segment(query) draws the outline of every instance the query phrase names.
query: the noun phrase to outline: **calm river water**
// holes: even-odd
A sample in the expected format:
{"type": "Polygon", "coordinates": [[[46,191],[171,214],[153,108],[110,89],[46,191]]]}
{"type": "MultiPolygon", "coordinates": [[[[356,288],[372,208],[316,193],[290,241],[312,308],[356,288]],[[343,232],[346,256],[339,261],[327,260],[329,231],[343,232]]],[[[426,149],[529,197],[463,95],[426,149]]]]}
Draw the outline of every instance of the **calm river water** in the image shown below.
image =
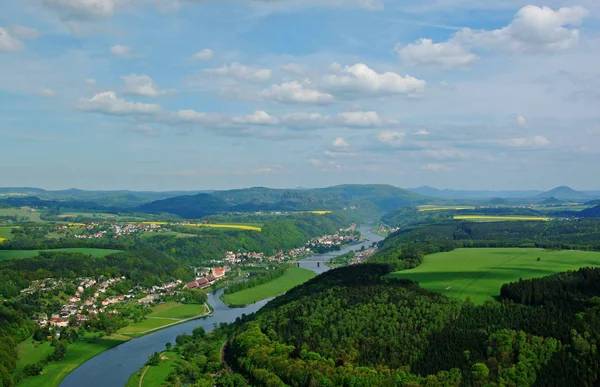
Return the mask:
{"type": "MultiPolygon", "coordinates": [[[[219,289],[215,294],[208,294],[208,302],[214,309],[213,317],[206,317],[177,325],[131,340],[106,351],[89,360],[75,370],[64,379],[59,387],[91,387],[124,386],[131,375],[143,366],[147,360],[147,356],[154,352],[164,351],[166,341],[174,343],[177,336],[183,334],[191,334],[192,330],[201,326],[208,332],[221,322],[230,323],[243,314],[250,314],[256,312],[271,299],[264,300],[243,308],[228,308],[219,298],[224,289],[219,289]]],[[[369,240],[360,244],[353,245],[333,253],[312,256],[300,261],[300,267],[306,268],[321,273],[329,269],[323,262],[328,261],[334,255],[341,255],[354,250],[358,250],[363,246],[368,247],[372,242],[381,241],[381,237],[371,233],[369,226],[361,226],[360,231],[369,240]]]]}

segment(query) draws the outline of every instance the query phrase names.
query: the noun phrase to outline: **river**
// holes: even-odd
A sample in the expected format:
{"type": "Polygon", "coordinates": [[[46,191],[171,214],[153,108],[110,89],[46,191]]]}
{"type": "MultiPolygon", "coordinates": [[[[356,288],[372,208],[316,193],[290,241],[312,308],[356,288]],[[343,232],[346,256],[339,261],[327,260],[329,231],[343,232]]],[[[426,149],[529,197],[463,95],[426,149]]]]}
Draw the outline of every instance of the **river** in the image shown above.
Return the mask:
{"type": "MultiPolygon", "coordinates": [[[[84,363],[67,376],[60,385],[60,387],[78,387],[82,386],[91,387],[124,386],[131,375],[141,368],[146,363],[148,354],[164,351],[166,342],[174,343],[177,336],[183,334],[191,334],[192,330],[201,326],[208,332],[214,329],[215,325],[224,322],[232,322],[241,315],[255,313],[271,299],[260,301],[242,308],[229,308],[218,298],[225,289],[219,289],[216,293],[208,295],[208,303],[214,308],[213,316],[194,320],[157,331],[147,335],[128,341],[102,353],[84,363]]],[[[373,242],[379,241],[384,238],[371,233],[369,226],[362,226],[358,229],[368,240],[332,253],[311,256],[300,261],[300,267],[310,269],[317,273],[322,273],[330,268],[323,263],[335,256],[359,249],[363,246],[367,247],[373,242]]]]}

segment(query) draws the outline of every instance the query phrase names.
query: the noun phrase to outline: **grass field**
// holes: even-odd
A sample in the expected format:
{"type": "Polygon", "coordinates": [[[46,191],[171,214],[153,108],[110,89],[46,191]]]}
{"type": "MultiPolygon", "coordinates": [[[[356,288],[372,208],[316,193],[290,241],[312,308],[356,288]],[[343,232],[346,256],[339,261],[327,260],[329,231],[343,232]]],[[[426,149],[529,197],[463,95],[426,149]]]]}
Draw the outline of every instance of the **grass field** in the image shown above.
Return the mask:
{"type": "Polygon", "coordinates": [[[130,324],[126,327],[120,329],[119,333],[126,335],[137,336],[144,335],[150,331],[164,327],[168,325],[180,323],[208,312],[205,305],[189,304],[182,304],[174,302],[168,302],[152,307],[152,312],[147,316],[148,318],[140,322],[130,324]]]}
{"type": "Polygon", "coordinates": [[[262,228],[254,225],[236,224],[185,224],[185,226],[190,227],[207,227],[221,229],[237,229],[254,231],[258,231],[258,232],[262,231],[262,228]]]}
{"type": "Polygon", "coordinates": [[[427,205],[421,205],[417,207],[419,211],[420,212],[437,211],[458,210],[473,210],[476,208],[473,206],[447,206],[427,205]]]}
{"type": "Polygon", "coordinates": [[[15,370],[15,374],[20,373],[26,365],[34,364],[45,358],[53,352],[54,348],[52,347],[50,342],[41,342],[43,343],[35,342],[33,338],[29,338],[17,345],[18,356],[17,365],[15,370]]]}
{"type": "Polygon", "coordinates": [[[540,249],[500,248],[474,248],[472,249],[459,249],[449,252],[433,254],[425,257],[424,261],[418,268],[399,272],[390,273],[387,278],[406,278],[418,282],[422,287],[464,300],[468,296],[476,303],[481,303],[499,295],[501,286],[505,283],[518,281],[520,277],[526,279],[545,276],[564,271],[578,269],[582,267],[600,266],[600,252],[570,251],[548,251],[540,249]]]}
{"type": "Polygon", "coordinates": [[[0,261],[4,260],[22,258],[30,258],[38,255],[40,251],[54,251],[61,252],[80,253],[97,257],[102,257],[114,253],[120,252],[121,250],[102,249],[90,248],[61,248],[63,249],[41,250],[0,250],[0,261]]]}
{"type": "Polygon", "coordinates": [[[466,215],[464,216],[454,216],[454,220],[466,220],[478,222],[485,222],[508,221],[548,221],[552,219],[547,217],[523,216],[496,216],[474,215],[466,215]]]}
{"type": "Polygon", "coordinates": [[[290,268],[284,275],[264,284],[252,288],[229,294],[223,294],[222,299],[226,304],[239,306],[253,303],[267,298],[276,296],[286,292],[292,288],[309,280],[317,276],[313,271],[301,268],[290,268]]]}
{"type": "Polygon", "coordinates": [[[61,360],[57,362],[52,362],[45,366],[41,375],[24,379],[18,386],[21,387],[37,387],[39,386],[50,387],[58,386],[63,379],[71,372],[86,361],[100,353],[121,343],[130,339],[129,337],[118,335],[99,338],[89,333],[86,337],[68,346],[66,356],[61,360]]]}
{"type": "Polygon", "coordinates": [[[0,227],[0,242],[2,242],[5,240],[11,239],[13,235],[12,236],[11,230],[12,232],[13,227],[0,227]]]}
{"type": "Polygon", "coordinates": [[[170,372],[175,368],[176,362],[180,359],[180,355],[173,351],[169,351],[161,353],[161,360],[158,366],[145,366],[137,372],[131,376],[125,387],[136,387],[140,386],[145,387],[160,387],[165,381],[170,372]],[[142,381],[140,385],[140,378],[142,378],[142,381]]]}
{"type": "Polygon", "coordinates": [[[39,211],[32,211],[31,209],[13,208],[0,208],[0,216],[16,216],[20,218],[25,218],[33,222],[41,222],[41,219],[39,211]]]}

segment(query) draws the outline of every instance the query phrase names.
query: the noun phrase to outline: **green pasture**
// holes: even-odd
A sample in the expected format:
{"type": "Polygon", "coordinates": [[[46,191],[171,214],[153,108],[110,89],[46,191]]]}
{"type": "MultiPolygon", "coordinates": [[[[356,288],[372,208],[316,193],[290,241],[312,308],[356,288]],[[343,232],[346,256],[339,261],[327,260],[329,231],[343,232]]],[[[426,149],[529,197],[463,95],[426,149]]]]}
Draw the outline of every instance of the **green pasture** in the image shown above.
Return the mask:
{"type": "Polygon", "coordinates": [[[20,387],[31,387],[46,386],[50,387],[59,386],[60,382],[71,372],[86,361],[102,352],[130,339],[129,337],[119,335],[115,335],[104,337],[98,337],[94,334],[88,334],[83,338],[73,343],[68,345],[65,357],[59,361],[54,361],[44,366],[43,370],[41,375],[26,378],[17,385],[20,387]]]}
{"type": "Polygon", "coordinates": [[[240,306],[254,303],[261,300],[279,295],[286,292],[292,288],[305,282],[317,276],[313,271],[301,268],[290,268],[284,275],[264,284],[248,289],[229,294],[223,294],[221,298],[227,304],[240,306]]]}
{"type": "Polygon", "coordinates": [[[152,307],[152,313],[149,314],[148,317],[158,317],[178,319],[184,319],[194,317],[206,313],[206,309],[204,305],[194,304],[184,304],[173,302],[168,302],[152,307]]]}
{"type": "Polygon", "coordinates": [[[176,352],[172,351],[169,351],[161,353],[161,362],[156,366],[144,366],[137,372],[131,376],[125,387],[159,387],[163,385],[168,375],[172,372],[176,365],[176,362],[180,359],[180,355],[176,352]]]}
{"type": "Polygon", "coordinates": [[[51,251],[60,252],[77,253],[81,253],[87,255],[91,255],[95,257],[103,257],[110,254],[121,252],[121,250],[104,249],[90,248],[61,248],[63,249],[40,250],[0,250],[0,261],[5,260],[23,258],[29,258],[37,256],[40,252],[44,251],[46,252],[51,251]]]}
{"type": "Polygon", "coordinates": [[[33,338],[28,338],[19,344],[17,347],[18,354],[17,365],[15,370],[15,374],[20,373],[26,365],[34,364],[45,358],[52,353],[54,349],[49,341],[39,342],[34,341],[33,338]]]}
{"type": "Polygon", "coordinates": [[[555,273],[578,269],[584,267],[600,266],[600,252],[570,251],[572,250],[550,251],[539,249],[503,248],[474,248],[472,249],[459,249],[449,252],[439,253],[426,256],[423,263],[414,269],[391,273],[386,277],[391,278],[405,278],[418,282],[421,287],[463,300],[469,296],[474,303],[481,303],[499,295],[501,286],[505,283],[514,282],[523,279],[547,276],[555,273]]]}
{"type": "Polygon", "coordinates": [[[39,210],[35,210],[23,208],[0,208],[0,216],[16,216],[19,218],[24,218],[29,221],[36,222],[41,222],[41,219],[39,210]]]}

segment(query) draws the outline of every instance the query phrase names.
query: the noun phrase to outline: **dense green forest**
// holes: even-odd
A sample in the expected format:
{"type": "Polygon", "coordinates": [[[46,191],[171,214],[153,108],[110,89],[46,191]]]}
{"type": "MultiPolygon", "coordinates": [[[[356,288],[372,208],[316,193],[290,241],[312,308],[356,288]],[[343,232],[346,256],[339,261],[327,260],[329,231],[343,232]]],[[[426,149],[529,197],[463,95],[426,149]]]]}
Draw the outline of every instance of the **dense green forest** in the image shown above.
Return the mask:
{"type": "Polygon", "coordinates": [[[187,353],[169,380],[181,383],[210,382],[218,386],[234,385],[231,380],[221,381],[207,375],[222,369],[223,365],[214,364],[209,368],[210,347],[216,364],[216,348],[228,338],[225,354],[226,363],[254,386],[419,386],[495,386],[590,386],[597,385],[600,369],[600,354],[597,347],[600,339],[600,269],[587,269],[505,285],[502,291],[504,301],[476,306],[421,289],[415,282],[386,281],[381,277],[391,269],[386,265],[370,264],[342,268],[325,273],[273,300],[260,311],[206,337],[186,337],[179,339],[178,349],[187,353]]]}

